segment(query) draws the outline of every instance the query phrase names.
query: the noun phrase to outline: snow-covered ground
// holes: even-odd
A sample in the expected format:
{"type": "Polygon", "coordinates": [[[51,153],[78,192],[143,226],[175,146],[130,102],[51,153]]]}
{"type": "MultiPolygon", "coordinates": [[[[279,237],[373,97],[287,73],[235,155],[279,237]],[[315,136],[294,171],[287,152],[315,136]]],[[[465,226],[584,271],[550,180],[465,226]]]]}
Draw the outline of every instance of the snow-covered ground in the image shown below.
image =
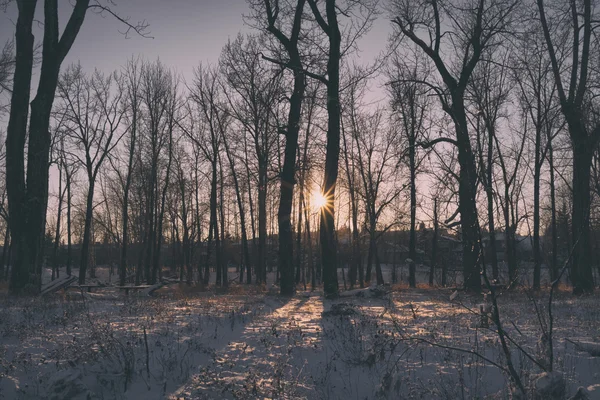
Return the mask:
{"type": "MultiPolygon", "coordinates": [[[[385,288],[385,293],[362,290],[336,300],[324,300],[320,292],[301,292],[291,298],[280,298],[272,290],[233,285],[228,294],[175,284],[157,291],[154,297],[125,296],[110,288],[89,295],[76,292],[39,298],[19,299],[0,297],[0,399],[221,399],[285,398],[290,399],[438,399],[509,398],[508,379],[498,368],[472,354],[456,350],[474,351],[501,365],[505,365],[497,335],[493,329],[480,327],[481,316],[472,313],[483,299],[462,294],[450,302],[450,291],[441,289],[407,289],[403,286],[385,288]]],[[[579,350],[570,342],[600,342],[600,295],[574,298],[567,292],[558,292],[554,304],[555,325],[554,366],[567,379],[567,394],[572,395],[582,385],[593,399],[600,399],[600,358],[579,350]]],[[[540,325],[532,302],[523,290],[502,294],[499,299],[504,326],[514,340],[535,359],[539,356],[540,325]]],[[[513,360],[526,385],[541,369],[512,345],[513,360]]],[[[546,292],[538,295],[538,307],[545,308],[547,296],[546,292]]]]}

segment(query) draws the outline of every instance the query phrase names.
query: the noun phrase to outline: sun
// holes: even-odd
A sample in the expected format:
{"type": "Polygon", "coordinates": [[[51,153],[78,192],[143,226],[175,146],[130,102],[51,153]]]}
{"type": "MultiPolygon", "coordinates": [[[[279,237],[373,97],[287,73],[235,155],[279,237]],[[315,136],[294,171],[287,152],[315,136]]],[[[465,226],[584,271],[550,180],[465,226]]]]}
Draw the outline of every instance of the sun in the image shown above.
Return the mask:
{"type": "Polygon", "coordinates": [[[313,205],[316,209],[320,209],[326,206],[327,204],[327,198],[319,191],[317,191],[312,194],[312,201],[313,205]]]}

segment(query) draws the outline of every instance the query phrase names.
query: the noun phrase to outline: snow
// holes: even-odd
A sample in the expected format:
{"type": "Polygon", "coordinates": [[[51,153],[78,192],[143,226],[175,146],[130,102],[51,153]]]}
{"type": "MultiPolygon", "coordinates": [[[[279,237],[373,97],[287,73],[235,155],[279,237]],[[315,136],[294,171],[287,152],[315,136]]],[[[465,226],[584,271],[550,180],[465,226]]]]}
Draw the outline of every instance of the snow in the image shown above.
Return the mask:
{"type": "MultiPolygon", "coordinates": [[[[103,289],[95,293],[58,294],[36,298],[18,298],[0,297],[0,399],[76,398],[107,399],[243,399],[266,398],[308,399],[444,399],[467,398],[508,399],[511,391],[508,379],[501,370],[471,353],[476,352],[501,365],[504,361],[499,342],[491,322],[489,328],[482,328],[477,310],[483,298],[462,293],[453,301],[448,300],[452,291],[445,289],[407,289],[404,285],[351,290],[336,300],[326,300],[319,291],[305,291],[287,299],[255,286],[235,285],[225,294],[216,294],[214,290],[182,284],[172,284],[158,289],[151,297],[127,296],[113,289],[103,289]]],[[[592,399],[600,399],[600,358],[582,349],[596,348],[600,343],[600,296],[573,297],[567,291],[557,293],[555,298],[554,373],[547,375],[511,345],[513,361],[527,388],[540,390],[551,387],[562,377],[566,398],[573,396],[580,387],[592,399]]],[[[533,356],[544,356],[537,347],[541,332],[533,306],[525,291],[517,290],[499,297],[502,321],[509,335],[533,356]]],[[[538,295],[538,306],[544,308],[547,291],[538,295]]],[[[104,272],[97,271],[101,281],[104,272]]]]}

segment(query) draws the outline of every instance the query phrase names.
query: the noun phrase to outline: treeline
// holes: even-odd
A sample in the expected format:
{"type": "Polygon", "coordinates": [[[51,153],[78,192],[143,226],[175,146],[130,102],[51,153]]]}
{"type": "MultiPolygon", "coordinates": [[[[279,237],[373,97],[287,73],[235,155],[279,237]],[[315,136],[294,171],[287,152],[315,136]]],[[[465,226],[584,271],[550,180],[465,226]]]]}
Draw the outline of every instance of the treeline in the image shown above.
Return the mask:
{"type": "MultiPolygon", "coordinates": [[[[541,288],[543,263],[549,266],[549,279],[554,280],[567,260],[574,293],[593,292],[598,243],[597,196],[600,192],[598,149],[600,130],[597,109],[599,45],[595,32],[596,11],[591,0],[574,1],[434,0],[359,0],[249,0],[250,14],[244,18],[255,31],[227,42],[217,63],[199,65],[187,81],[162,62],[133,58],[116,72],[86,71],[79,65],[60,66],[82,23],[88,1],[77,1],[67,28],[59,39],[51,4],[46,7],[40,82],[29,112],[34,47],[27,33],[32,31],[33,11],[20,6],[14,46],[6,46],[0,66],[1,88],[11,87],[5,158],[6,186],[2,189],[5,259],[1,265],[11,265],[11,291],[39,290],[43,262],[50,264],[55,275],[64,264],[69,275],[74,267],[72,250],[77,243],[80,284],[88,277],[91,246],[98,242],[119,246],[118,271],[121,285],[128,281],[154,283],[161,277],[165,247],[177,252],[176,274],[182,281],[207,283],[215,272],[217,285],[228,286],[228,248],[240,253],[240,282],[264,284],[276,245],[275,269],[282,294],[291,294],[300,282],[323,283],[327,295],[338,292],[337,269],[347,263],[349,286],[385,283],[379,254],[389,232],[408,230],[409,284],[415,286],[419,222],[431,228],[430,284],[441,253],[438,243],[442,234],[459,239],[464,287],[475,291],[501,276],[500,252],[508,269],[508,285],[517,284],[522,263],[517,248],[522,236],[531,237],[533,260],[532,286],[541,288]],[[384,54],[360,65],[359,47],[375,21],[394,26],[384,54]],[[339,232],[347,227],[350,257],[341,257],[339,232]],[[57,255],[66,248],[66,263],[57,255]]],[[[144,35],[147,24],[131,25],[123,18],[129,29],[144,35]]]]}

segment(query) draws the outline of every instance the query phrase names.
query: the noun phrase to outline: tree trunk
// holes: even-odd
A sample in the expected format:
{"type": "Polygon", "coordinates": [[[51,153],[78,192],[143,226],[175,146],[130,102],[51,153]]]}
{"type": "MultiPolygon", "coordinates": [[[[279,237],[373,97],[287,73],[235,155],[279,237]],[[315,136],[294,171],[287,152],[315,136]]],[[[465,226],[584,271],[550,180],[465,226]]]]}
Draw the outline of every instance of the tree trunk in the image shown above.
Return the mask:
{"type": "Polygon", "coordinates": [[[5,231],[2,257],[0,261],[0,280],[4,280],[8,275],[8,271],[10,266],[8,262],[8,254],[10,246],[10,230],[8,226],[8,220],[7,222],[7,227],[5,231]]]}
{"type": "Polygon", "coordinates": [[[266,275],[267,271],[266,266],[267,240],[267,195],[266,186],[267,184],[266,167],[261,164],[259,167],[258,208],[258,234],[259,238],[258,249],[258,264],[256,268],[257,279],[257,283],[266,283],[266,275]]]}
{"type": "Polygon", "coordinates": [[[509,286],[514,286],[517,282],[517,263],[515,251],[515,243],[512,223],[510,218],[511,212],[511,205],[509,187],[505,183],[504,206],[505,232],[505,256],[508,267],[509,282],[509,286]]]}
{"type": "Polygon", "coordinates": [[[293,239],[291,221],[292,204],[295,181],[296,157],[301,116],[301,111],[306,85],[306,78],[302,70],[300,57],[297,47],[287,49],[291,59],[291,64],[294,75],[294,89],[290,99],[287,126],[285,137],[285,145],[283,166],[281,176],[280,200],[278,214],[279,242],[279,259],[281,275],[280,293],[287,296],[292,295],[295,290],[293,271],[293,239]]]}
{"type": "Polygon", "coordinates": [[[548,156],[550,180],[550,189],[551,211],[551,229],[552,233],[551,244],[552,252],[550,270],[551,281],[553,281],[558,278],[559,271],[558,270],[558,234],[557,230],[556,207],[555,175],[554,166],[553,147],[551,143],[548,150],[548,156]]]}
{"type": "Polygon", "coordinates": [[[84,233],[81,250],[81,254],[79,274],[79,285],[85,284],[87,265],[88,267],[89,251],[93,210],[93,202],[95,182],[95,177],[89,175],[89,186],[87,195],[85,219],[84,229],[84,233]]]}
{"type": "Polygon", "coordinates": [[[534,260],[533,283],[533,290],[540,290],[541,268],[542,258],[540,244],[540,185],[542,161],[541,158],[541,126],[536,126],[535,150],[534,173],[534,184],[533,229],[533,254],[534,260]]]}
{"type": "Polygon", "coordinates": [[[72,171],[67,171],[66,180],[67,202],[67,256],[66,267],[67,275],[70,277],[72,273],[72,253],[71,230],[71,207],[72,205],[71,188],[72,171]]]}
{"type": "Polygon", "coordinates": [[[220,182],[221,182],[219,194],[220,194],[220,199],[219,203],[220,215],[221,240],[220,247],[217,241],[217,268],[221,269],[222,273],[222,286],[227,287],[229,282],[228,275],[228,263],[226,263],[223,257],[223,248],[226,242],[225,231],[225,212],[224,192],[224,188],[225,183],[224,181],[223,166],[219,152],[218,156],[220,176],[220,182]]]}
{"type": "Polygon", "coordinates": [[[351,170],[350,165],[348,147],[344,130],[342,128],[342,137],[344,149],[344,156],[346,175],[350,200],[350,213],[352,220],[352,234],[351,238],[352,254],[352,262],[349,271],[350,288],[352,288],[355,284],[358,276],[359,284],[361,288],[364,288],[364,272],[362,266],[362,259],[360,248],[360,240],[358,228],[358,208],[355,189],[354,168],[355,165],[353,161],[351,170]]]}
{"type": "MultiPolygon", "coordinates": [[[[251,283],[251,261],[248,242],[246,226],[245,210],[243,202],[243,197],[237,174],[235,168],[235,162],[230,152],[226,137],[223,134],[223,140],[232,174],[240,218],[241,232],[243,255],[248,273],[248,279],[247,284],[251,283]]],[[[243,280],[243,268],[240,268],[240,284],[243,280]]]]}
{"type": "MultiPolygon", "coordinates": [[[[249,161],[247,145],[247,139],[245,134],[244,136],[244,151],[246,171],[246,175],[248,195],[248,202],[250,217],[250,223],[252,234],[252,259],[257,261],[257,242],[254,209],[254,205],[253,201],[252,192],[251,182],[252,182],[250,169],[249,166],[249,161]]],[[[246,283],[250,284],[252,279],[252,275],[251,262],[247,263],[246,283]]],[[[258,284],[258,262],[256,263],[255,272],[256,278],[258,284]]]]}
{"type": "Polygon", "coordinates": [[[144,278],[146,282],[150,282],[152,262],[154,255],[156,232],[156,227],[157,189],[157,163],[156,146],[154,143],[156,139],[152,138],[153,146],[152,154],[153,154],[150,179],[150,184],[148,188],[147,214],[146,249],[146,258],[144,266],[144,278]]]}
{"type": "Polygon", "coordinates": [[[590,183],[590,172],[592,157],[594,149],[589,146],[587,140],[573,140],[573,201],[572,224],[572,239],[574,247],[573,253],[571,274],[574,294],[592,293],[594,288],[592,269],[592,264],[590,234],[590,207],[591,199],[589,181],[590,183]]]}
{"type": "Polygon", "coordinates": [[[129,157],[127,169],[127,174],[124,189],[122,213],[122,244],[119,269],[119,283],[122,287],[125,285],[127,272],[127,253],[129,242],[129,227],[128,218],[129,194],[132,178],[133,167],[135,151],[135,145],[137,133],[137,107],[134,103],[133,110],[133,114],[132,118],[133,122],[131,132],[129,151],[129,157]]]}
{"type": "MultiPolygon", "coordinates": [[[[163,226],[166,198],[169,187],[170,177],[173,155],[173,129],[174,127],[171,119],[169,129],[169,150],[168,160],[165,172],[165,181],[162,190],[159,211],[157,215],[156,246],[154,254],[152,273],[150,284],[154,285],[160,279],[162,274],[161,255],[163,236],[163,226]]],[[[170,117],[172,120],[173,116],[170,117]]]]}
{"type": "MultiPolygon", "coordinates": [[[[30,280],[31,276],[35,277],[35,254],[36,250],[30,246],[38,247],[37,241],[29,242],[28,199],[24,177],[25,169],[24,150],[27,132],[34,48],[34,37],[32,33],[32,26],[36,5],[36,1],[20,3],[15,35],[16,49],[15,68],[11,101],[10,115],[7,129],[6,144],[6,185],[10,218],[9,223],[13,244],[14,256],[12,262],[10,286],[10,292],[17,294],[24,292],[31,282],[35,286],[35,279],[30,280]]],[[[34,237],[39,233],[37,228],[32,228],[34,237]]],[[[39,285],[36,286],[33,291],[39,290],[39,285]]]]}
{"type": "Polygon", "coordinates": [[[375,238],[374,245],[374,253],[375,261],[376,273],[377,285],[384,285],[384,280],[379,256],[378,252],[377,243],[377,238],[375,238]]]}
{"type": "Polygon", "coordinates": [[[370,285],[371,280],[372,276],[372,266],[374,255],[374,249],[372,245],[372,236],[371,238],[372,233],[369,233],[369,242],[366,268],[365,281],[367,285],[370,285]]]}
{"type": "Polygon", "coordinates": [[[340,75],[339,75],[341,55],[340,47],[341,43],[341,35],[339,30],[335,0],[326,0],[326,13],[329,32],[326,32],[329,38],[329,50],[327,68],[327,101],[328,123],[324,177],[321,191],[326,198],[326,206],[321,208],[320,217],[320,237],[324,292],[326,296],[336,296],[338,292],[337,268],[338,264],[337,255],[337,245],[335,229],[335,194],[339,164],[340,138],[340,112],[339,91],[340,75]]]}
{"type": "Polygon", "coordinates": [[[304,202],[304,184],[303,179],[300,186],[300,190],[298,202],[298,210],[296,238],[296,257],[295,282],[297,286],[300,282],[302,265],[302,228],[303,208],[302,206],[304,202]]]}
{"type": "Polygon", "coordinates": [[[40,77],[35,98],[31,103],[31,116],[29,120],[29,126],[27,162],[27,178],[25,183],[25,161],[24,157],[32,73],[34,46],[32,27],[37,1],[30,1],[19,3],[19,14],[16,26],[16,54],[10,117],[7,129],[7,147],[6,172],[8,201],[11,218],[11,232],[14,243],[14,258],[10,288],[11,293],[39,292],[41,285],[41,274],[48,194],[48,175],[50,144],[49,121],[57,85],[60,66],[71,47],[83,22],[90,0],[78,1],[74,7],[68,23],[59,39],[58,14],[58,5],[56,0],[47,0],[44,5],[44,33],[40,77]]]}
{"type": "Polygon", "coordinates": [[[416,247],[416,210],[417,206],[416,191],[416,171],[415,148],[416,144],[414,131],[409,138],[409,156],[410,178],[410,225],[409,248],[409,256],[410,260],[409,267],[409,285],[412,289],[416,287],[416,273],[415,269],[416,247]]]}
{"type": "MultiPolygon", "coordinates": [[[[212,238],[209,234],[209,246],[212,244],[210,239],[214,239],[215,243],[216,267],[216,284],[221,285],[221,277],[222,271],[220,261],[220,241],[218,224],[217,211],[217,165],[216,154],[214,154],[214,158],[212,161],[212,178],[211,185],[210,208],[210,223],[212,227],[212,238]]],[[[208,284],[208,274],[205,274],[205,284],[208,284]]],[[[210,256],[208,252],[206,256],[210,256]]],[[[207,262],[207,269],[209,265],[207,262]]]]}
{"type": "Polygon", "coordinates": [[[59,192],[58,205],[56,226],[54,242],[53,251],[53,255],[52,276],[52,280],[59,277],[59,265],[58,252],[60,244],[60,230],[61,222],[62,206],[64,193],[62,189],[62,171],[59,167],[59,192]]]}
{"type": "Polygon", "coordinates": [[[433,287],[434,281],[435,268],[437,263],[437,256],[438,234],[438,207],[437,203],[438,199],[437,200],[437,196],[434,200],[433,228],[432,243],[431,264],[430,268],[429,285],[433,287]]]}
{"type": "Polygon", "coordinates": [[[468,132],[463,97],[454,97],[452,107],[458,145],[458,159],[460,167],[459,196],[459,208],[461,219],[461,229],[463,276],[464,288],[469,291],[479,293],[481,289],[481,283],[479,267],[480,246],[479,231],[479,225],[477,217],[476,200],[476,169],[468,132]]]}
{"type": "Polygon", "coordinates": [[[499,274],[497,254],[496,232],[495,223],[494,203],[493,192],[493,154],[495,129],[493,125],[488,126],[488,141],[487,164],[486,173],[487,177],[486,184],[487,206],[488,216],[489,242],[489,257],[492,267],[492,273],[493,279],[497,281],[499,278],[499,274]]]}

